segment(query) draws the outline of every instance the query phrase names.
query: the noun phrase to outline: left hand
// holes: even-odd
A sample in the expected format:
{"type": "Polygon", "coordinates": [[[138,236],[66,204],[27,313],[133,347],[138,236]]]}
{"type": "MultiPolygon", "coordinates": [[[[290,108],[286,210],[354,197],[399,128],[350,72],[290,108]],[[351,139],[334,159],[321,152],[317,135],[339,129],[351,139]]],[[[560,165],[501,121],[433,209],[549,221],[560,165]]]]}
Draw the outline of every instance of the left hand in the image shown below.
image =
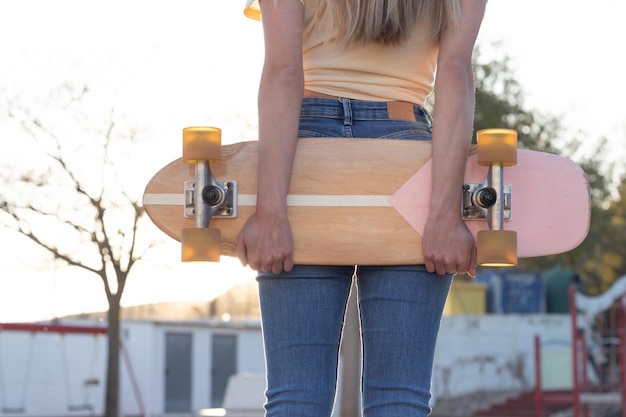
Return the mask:
{"type": "Polygon", "coordinates": [[[423,239],[423,250],[425,261],[425,267],[430,273],[434,272],[440,275],[449,274],[467,274],[474,278],[476,274],[476,246],[474,238],[463,221],[458,217],[454,219],[429,219],[426,224],[423,239]]]}

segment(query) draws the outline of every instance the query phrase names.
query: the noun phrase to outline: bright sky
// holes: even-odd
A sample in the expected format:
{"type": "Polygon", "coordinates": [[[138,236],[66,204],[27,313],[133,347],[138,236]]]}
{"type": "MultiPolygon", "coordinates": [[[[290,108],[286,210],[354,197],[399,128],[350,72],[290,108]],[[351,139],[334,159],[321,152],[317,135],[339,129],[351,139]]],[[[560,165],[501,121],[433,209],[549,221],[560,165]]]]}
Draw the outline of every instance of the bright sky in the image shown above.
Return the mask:
{"type": "MultiPolygon", "coordinates": [[[[255,138],[248,126],[256,124],[256,92],[262,60],[262,34],[260,24],[244,19],[241,9],[246,0],[200,0],[162,1],[6,0],[0,3],[0,101],[18,95],[24,103],[45,101],[51,92],[64,83],[87,84],[91,91],[93,111],[105,113],[112,109],[152,135],[152,148],[135,180],[145,182],[159,167],[179,156],[181,128],[201,124],[222,127],[224,143],[255,138]]],[[[626,119],[621,104],[626,96],[626,62],[622,56],[622,42],[626,37],[626,2],[621,0],[490,0],[479,43],[486,46],[498,41],[513,60],[513,67],[526,95],[528,108],[563,116],[571,131],[587,131],[590,142],[607,135],[616,159],[625,156],[626,119]]],[[[101,283],[95,277],[44,262],[39,250],[26,245],[20,236],[1,230],[0,235],[0,321],[36,320],[69,313],[106,309],[101,283]]],[[[159,270],[147,263],[132,274],[122,303],[128,305],[161,301],[210,299],[233,284],[253,277],[230,258],[217,265],[180,265],[178,244],[171,243],[152,256],[161,261],[159,270]]],[[[28,161],[19,145],[29,140],[19,132],[0,123],[0,168],[10,161],[28,161]]]]}

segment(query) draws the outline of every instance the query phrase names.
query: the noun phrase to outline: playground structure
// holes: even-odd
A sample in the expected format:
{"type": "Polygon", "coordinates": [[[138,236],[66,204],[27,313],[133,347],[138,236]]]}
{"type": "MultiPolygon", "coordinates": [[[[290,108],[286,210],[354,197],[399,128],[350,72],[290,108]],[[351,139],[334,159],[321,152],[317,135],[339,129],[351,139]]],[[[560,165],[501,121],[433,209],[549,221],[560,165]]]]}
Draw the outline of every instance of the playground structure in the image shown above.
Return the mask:
{"type": "MultiPolygon", "coordinates": [[[[517,402],[515,410],[488,410],[473,415],[506,417],[523,416],[535,417],[546,416],[555,409],[573,408],[573,417],[624,417],[625,390],[625,326],[626,276],[600,297],[587,297],[570,289],[570,309],[558,314],[482,314],[447,316],[440,336],[447,341],[437,363],[440,398],[452,397],[475,390],[497,391],[518,387],[522,380],[525,398],[517,402]],[[515,374],[505,371],[512,358],[529,358],[523,368],[514,368],[515,374]],[[442,386],[444,373],[449,367],[453,384],[442,386]],[[488,355],[492,362],[476,362],[471,360],[488,355]],[[559,388],[546,377],[559,378],[559,388]],[[601,407],[610,408],[610,413],[598,413],[601,407]],[[466,378],[480,372],[480,378],[466,378]],[[489,343],[490,339],[509,343],[489,343]]],[[[264,373],[260,328],[258,321],[225,322],[208,320],[171,322],[163,321],[125,321],[122,327],[121,364],[121,383],[123,416],[164,416],[176,411],[168,407],[168,388],[180,391],[179,379],[168,379],[170,366],[181,367],[177,361],[170,364],[169,359],[190,357],[188,378],[193,388],[182,390],[192,393],[187,413],[196,413],[202,409],[219,407],[223,397],[212,393],[221,387],[215,377],[215,366],[225,362],[224,354],[232,351],[235,362],[232,374],[260,374],[264,373]],[[187,352],[168,350],[168,345],[186,335],[190,338],[187,352]],[[225,339],[236,338],[235,345],[225,344],[225,339]]],[[[0,417],[97,416],[103,415],[107,344],[107,329],[100,322],[76,320],[71,322],[0,324],[0,417]]]]}
{"type": "MultiPolygon", "coordinates": [[[[226,321],[217,318],[204,320],[178,321],[125,320],[121,325],[119,406],[121,415],[136,417],[175,415],[196,415],[200,409],[221,406],[228,378],[231,374],[244,373],[264,374],[264,368],[259,320],[238,320],[226,321]]],[[[0,324],[0,417],[64,417],[103,416],[105,411],[108,330],[100,320],[69,319],[63,322],[0,324]]]]}
{"type": "Polygon", "coordinates": [[[590,417],[593,408],[611,409],[615,416],[626,417],[626,275],[617,281],[608,291],[598,297],[589,297],[577,291],[575,286],[570,287],[569,292],[572,339],[564,344],[560,341],[541,340],[539,336],[535,336],[535,375],[534,404],[537,417],[544,417],[546,411],[564,406],[572,406],[573,417],[590,417]],[[553,390],[543,390],[542,382],[545,378],[543,355],[556,347],[561,350],[562,358],[571,360],[571,385],[569,389],[553,390]]]}
{"type": "MultiPolygon", "coordinates": [[[[38,414],[38,410],[31,410],[27,406],[32,398],[37,398],[40,410],[49,407],[48,401],[53,398],[66,398],[66,415],[94,415],[104,408],[102,395],[97,395],[104,389],[106,372],[104,368],[106,353],[106,339],[108,331],[107,327],[27,323],[1,323],[0,328],[0,415],[16,416],[38,414]],[[10,347],[5,345],[11,342],[21,342],[27,346],[26,350],[12,352],[11,358],[2,354],[10,347]],[[20,366],[11,368],[22,370],[5,375],[4,363],[8,360],[19,362],[20,366]],[[93,339],[91,352],[84,352],[85,336],[93,339]],[[12,339],[8,339],[6,332],[10,332],[12,339]],[[69,361],[73,361],[73,366],[69,366],[69,361]]],[[[146,416],[145,409],[128,353],[120,340],[120,355],[142,417],[146,416]]]]}

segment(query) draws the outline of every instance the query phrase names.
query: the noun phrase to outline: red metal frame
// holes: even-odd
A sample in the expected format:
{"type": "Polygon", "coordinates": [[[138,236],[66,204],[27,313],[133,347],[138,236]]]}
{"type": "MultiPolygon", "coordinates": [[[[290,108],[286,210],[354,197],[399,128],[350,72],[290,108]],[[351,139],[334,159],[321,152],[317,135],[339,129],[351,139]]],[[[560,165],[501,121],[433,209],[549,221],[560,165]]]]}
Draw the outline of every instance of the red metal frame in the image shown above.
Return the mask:
{"type": "MultiPolygon", "coordinates": [[[[587,371],[588,357],[586,337],[582,330],[578,330],[578,312],[576,302],[576,286],[571,286],[569,292],[572,342],[572,357],[573,383],[571,393],[544,393],[541,384],[541,341],[539,336],[535,336],[534,342],[535,358],[535,388],[534,397],[536,417],[544,417],[545,406],[549,404],[571,404],[573,408],[573,417],[581,417],[581,411],[584,417],[589,416],[589,404],[581,403],[581,393],[590,392],[593,387],[590,386],[587,371]]],[[[619,369],[621,405],[621,417],[626,417],[626,294],[624,294],[611,306],[610,326],[616,329],[619,342],[619,348],[617,354],[619,369]]]]}
{"type": "Polygon", "coordinates": [[[580,337],[577,324],[578,320],[576,301],[576,292],[577,290],[575,286],[570,286],[569,291],[570,312],[571,322],[572,352],[573,388],[572,389],[573,397],[572,401],[573,411],[573,417],[579,417],[580,407],[580,392],[579,359],[579,343],[580,337]]]}
{"type": "Polygon", "coordinates": [[[0,331],[5,330],[37,332],[46,332],[68,334],[108,334],[108,327],[90,326],[63,325],[59,324],[27,323],[0,323],[0,331]]]}
{"type": "Polygon", "coordinates": [[[620,366],[621,400],[621,413],[622,417],[626,417],[626,294],[621,296],[620,302],[617,306],[619,310],[618,313],[618,333],[620,344],[618,354],[620,366]]]}
{"type": "Polygon", "coordinates": [[[541,358],[540,339],[539,335],[535,335],[534,340],[535,371],[535,386],[534,399],[535,405],[536,417],[543,417],[543,404],[544,406],[543,397],[543,393],[541,381],[541,358]]]}

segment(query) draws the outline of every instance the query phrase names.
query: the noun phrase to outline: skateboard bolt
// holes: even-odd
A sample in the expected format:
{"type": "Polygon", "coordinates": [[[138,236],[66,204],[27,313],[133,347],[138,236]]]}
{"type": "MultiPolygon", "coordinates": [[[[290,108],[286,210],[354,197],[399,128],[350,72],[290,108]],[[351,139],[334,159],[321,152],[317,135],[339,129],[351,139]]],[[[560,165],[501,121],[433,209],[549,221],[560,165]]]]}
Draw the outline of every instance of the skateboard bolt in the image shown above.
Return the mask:
{"type": "Polygon", "coordinates": [[[481,207],[486,208],[493,206],[496,202],[497,198],[496,190],[490,187],[480,189],[476,193],[476,201],[481,207]]]}
{"type": "Polygon", "coordinates": [[[224,194],[223,190],[219,187],[214,185],[211,185],[204,188],[202,192],[202,197],[204,202],[211,206],[216,206],[221,204],[224,200],[224,194]]]}

